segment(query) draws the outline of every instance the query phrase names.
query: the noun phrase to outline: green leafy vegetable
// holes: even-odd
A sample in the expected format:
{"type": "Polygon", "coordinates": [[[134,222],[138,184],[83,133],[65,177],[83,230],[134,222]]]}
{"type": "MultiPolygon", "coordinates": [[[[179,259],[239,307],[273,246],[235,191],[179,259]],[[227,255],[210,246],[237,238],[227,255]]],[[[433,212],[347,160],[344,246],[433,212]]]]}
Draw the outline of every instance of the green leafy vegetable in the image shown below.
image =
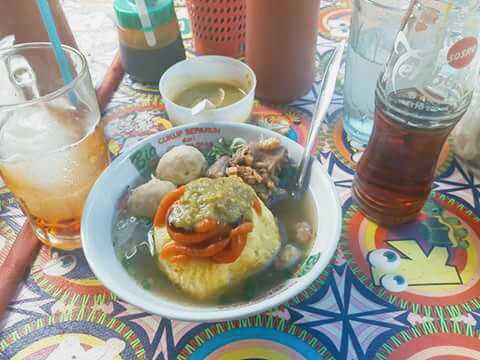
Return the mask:
{"type": "Polygon", "coordinates": [[[235,138],[230,141],[223,138],[220,138],[212,147],[206,154],[206,158],[210,166],[212,164],[221,157],[226,155],[227,156],[231,156],[241,147],[247,142],[241,138],[235,138]]]}

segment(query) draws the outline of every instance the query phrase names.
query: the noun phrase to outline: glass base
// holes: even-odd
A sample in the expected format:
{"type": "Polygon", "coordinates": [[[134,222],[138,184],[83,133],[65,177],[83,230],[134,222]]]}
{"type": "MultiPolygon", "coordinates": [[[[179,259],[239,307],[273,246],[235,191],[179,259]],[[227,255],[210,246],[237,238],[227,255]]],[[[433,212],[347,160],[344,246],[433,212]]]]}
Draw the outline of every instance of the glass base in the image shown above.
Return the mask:
{"type": "Polygon", "coordinates": [[[80,234],[72,236],[60,236],[49,233],[47,233],[42,229],[36,226],[31,223],[34,233],[41,242],[47,246],[63,250],[72,250],[76,249],[81,248],[81,241],[80,234]]]}
{"type": "Polygon", "coordinates": [[[396,208],[387,206],[383,206],[379,203],[374,201],[366,194],[362,190],[358,183],[358,179],[355,177],[352,188],[352,196],[354,204],[358,206],[363,215],[370,220],[379,225],[388,226],[398,225],[414,221],[418,216],[422,209],[425,202],[418,202],[415,207],[408,209],[404,207],[400,208],[396,208]]]}
{"type": "Polygon", "coordinates": [[[368,143],[373,127],[373,119],[368,118],[364,117],[356,117],[351,115],[347,112],[345,112],[344,119],[344,130],[348,136],[349,140],[353,141],[361,145],[366,146],[368,143]]]}

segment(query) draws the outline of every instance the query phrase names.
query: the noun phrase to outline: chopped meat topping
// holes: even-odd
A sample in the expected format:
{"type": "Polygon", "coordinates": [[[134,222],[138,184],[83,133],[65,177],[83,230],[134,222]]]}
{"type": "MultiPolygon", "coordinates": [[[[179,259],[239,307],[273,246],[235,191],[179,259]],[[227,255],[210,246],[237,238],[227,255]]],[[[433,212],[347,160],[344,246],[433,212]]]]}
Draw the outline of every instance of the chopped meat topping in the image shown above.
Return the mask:
{"type": "Polygon", "coordinates": [[[282,167],[288,160],[288,152],[281,144],[280,140],[276,138],[268,138],[257,142],[246,144],[237,150],[230,161],[226,171],[226,175],[239,175],[244,181],[252,186],[262,200],[267,201],[278,186],[278,175],[282,167]]]}
{"type": "Polygon", "coordinates": [[[280,140],[277,138],[269,138],[259,141],[256,146],[258,148],[257,149],[269,151],[275,150],[280,148],[281,146],[280,140]]]}

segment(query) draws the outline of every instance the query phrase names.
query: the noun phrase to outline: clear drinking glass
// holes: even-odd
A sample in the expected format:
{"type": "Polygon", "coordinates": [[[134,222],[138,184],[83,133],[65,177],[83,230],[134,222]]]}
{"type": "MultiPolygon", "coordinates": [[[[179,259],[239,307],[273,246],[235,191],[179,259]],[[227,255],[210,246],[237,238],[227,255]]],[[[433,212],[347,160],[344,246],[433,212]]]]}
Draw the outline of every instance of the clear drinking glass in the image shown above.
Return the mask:
{"type": "Polygon", "coordinates": [[[409,0],[388,1],[384,0],[354,0],[349,42],[347,53],[346,70],[344,89],[344,128],[351,140],[361,145],[367,145],[373,126],[373,117],[375,106],[375,88],[377,80],[391,51],[396,35],[400,27],[402,17],[409,5],[409,0]]]}
{"type": "Polygon", "coordinates": [[[0,51],[0,172],[6,184],[14,194],[40,240],[49,245],[65,249],[80,247],[80,221],[85,200],[92,185],[108,163],[108,155],[103,136],[103,131],[99,126],[100,114],[85,57],[76,50],[67,46],[62,46],[73,78],[66,84],[58,67],[51,44],[45,43],[33,43],[14,46],[0,51]]]}

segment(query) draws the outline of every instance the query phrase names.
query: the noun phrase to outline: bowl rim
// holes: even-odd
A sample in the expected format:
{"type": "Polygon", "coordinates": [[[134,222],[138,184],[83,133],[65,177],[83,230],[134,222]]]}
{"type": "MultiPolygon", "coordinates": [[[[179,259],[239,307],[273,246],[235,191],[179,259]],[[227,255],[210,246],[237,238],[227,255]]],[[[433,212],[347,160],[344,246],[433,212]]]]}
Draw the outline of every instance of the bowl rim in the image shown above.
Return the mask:
{"type": "MultiPolygon", "coordinates": [[[[227,111],[236,106],[245,102],[255,94],[257,83],[256,75],[252,68],[247,64],[237,59],[219,55],[205,55],[183,60],[170,67],[160,78],[158,88],[163,100],[172,104],[180,110],[183,111],[191,112],[191,108],[179,105],[173,101],[170,97],[165,94],[165,87],[166,77],[177,68],[193,62],[210,62],[214,63],[217,61],[226,62],[245,69],[250,75],[252,82],[251,87],[244,97],[237,101],[229,105],[203,111],[206,113],[217,113],[227,111]]],[[[211,71],[215,73],[215,70],[211,71]]]]}
{"type": "MultiPolygon", "coordinates": [[[[81,225],[81,235],[82,247],[87,261],[93,273],[104,286],[121,299],[147,312],[171,319],[186,321],[203,322],[213,322],[245,318],[268,310],[285,303],[308,288],[321,274],[327,267],[334,255],[341,237],[342,221],[342,209],[339,195],[331,178],[321,165],[318,159],[314,159],[328,186],[327,190],[330,194],[337,210],[336,218],[337,222],[334,229],[334,243],[327,249],[321,252],[320,260],[314,266],[310,272],[299,278],[297,282],[280,293],[275,293],[255,303],[243,303],[236,307],[227,307],[220,309],[208,309],[199,311],[191,310],[181,310],[158,305],[144,300],[141,295],[127,290],[115,279],[115,274],[98,272],[93,259],[98,257],[95,242],[87,240],[93,229],[88,221],[98,198],[97,193],[103,192],[112,173],[121,167],[131,154],[158,137],[168,135],[169,133],[194,127],[218,127],[234,129],[240,127],[246,128],[256,132],[259,136],[264,135],[277,137],[289,147],[303,147],[294,141],[273,131],[250,124],[236,123],[196,122],[161,131],[142,140],[119,155],[100,176],[96,181],[89,194],[83,211],[81,225]]],[[[310,188],[313,196],[316,193],[310,188]]],[[[318,241],[318,232],[315,241],[318,241]]],[[[108,224],[110,229],[113,224],[108,224]]],[[[115,256],[115,261],[119,261],[115,256]]],[[[140,285],[136,284],[140,290],[140,285]]]]}

